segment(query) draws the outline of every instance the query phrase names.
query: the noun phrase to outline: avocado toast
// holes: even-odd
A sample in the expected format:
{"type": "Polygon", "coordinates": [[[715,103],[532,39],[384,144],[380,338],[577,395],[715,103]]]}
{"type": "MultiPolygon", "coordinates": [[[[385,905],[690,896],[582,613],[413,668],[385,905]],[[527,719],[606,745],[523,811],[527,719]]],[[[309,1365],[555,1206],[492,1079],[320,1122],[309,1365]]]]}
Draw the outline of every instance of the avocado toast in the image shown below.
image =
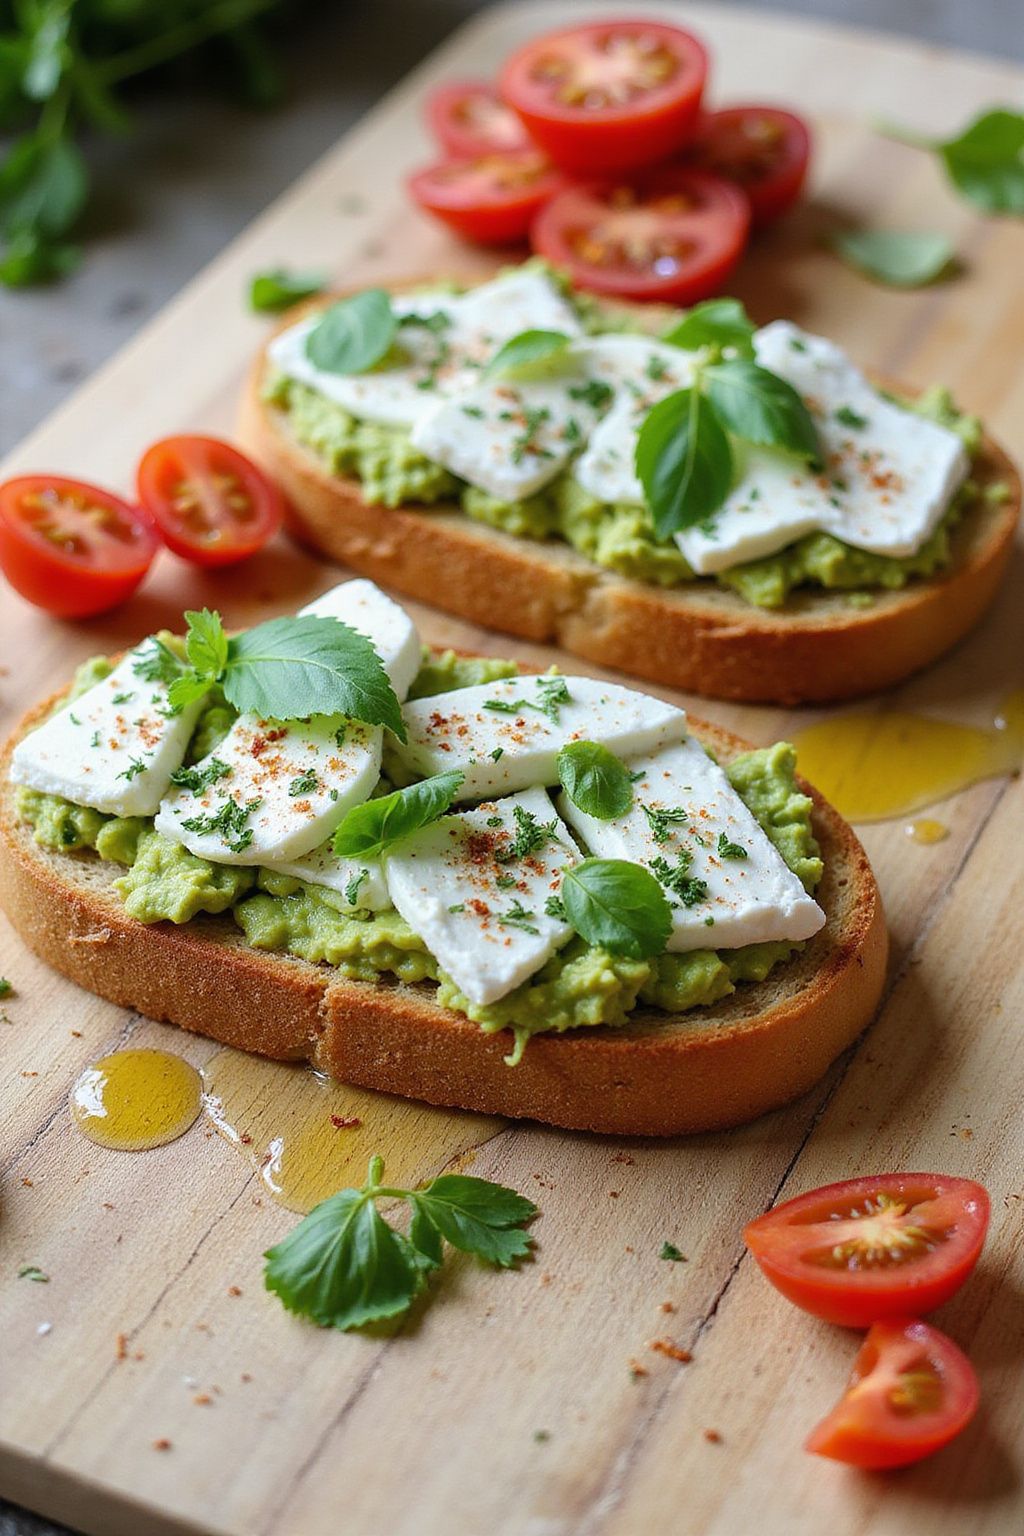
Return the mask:
{"type": "Polygon", "coordinates": [[[893,683],[936,658],[965,634],[989,604],[1006,562],[1020,507],[1020,480],[1002,450],[939,389],[912,400],[875,391],[832,345],[779,321],[757,333],[746,317],[732,334],[750,358],[737,357],[724,328],[720,345],[663,309],[612,307],[570,292],[551,270],[530,265],[461,297],[480,305],[452,321],[443,285],[395,297],[396,339],[389,354],[358,376],[310,365],[302,350],[323,302],[292,313],[255,363],[242,408],[241,436],[286,491],[293,532],[329,557],[465,617],[533,640],[552,640],[590,661],[711,696],[792,703],[856,696],[893,683]],[[801,385],[828,464],[792,492],[784,457],[733,440],[734,484],[716,539],[700,540],[701,524],[658,537],[631,468],[638,420],[683,388],[713,354],[734,368],[758,356],[801,385]],[[491,379],[502,351],[534,335],[570,337],[565,350],[491,379]],[[824,365],[827,406],[807,383],[804,355],[824,365]],[[554,390],[560,369],[569,404],[563,421],[554,390]],[[899,442],[904,430],[917,444],[907,453],[899,442]],[[878,409],[853,409],[866,396],[878,409]]]}
{"type": "MultiPolygon", "coordinates": [[[[152,637],[120,660],[93,664],[74,689],[36,708],[5,748],[0,822],[0,901],[28,944],[67,976],[113,1001],[250,1051],[311,1062],[342,1080],[430,1101],[606,1132],[668,1134],[739,1123],[804,1091],[868,1022],[881,990],[887,943],[878,891],[862,849],[840,817],[794,778],[793,751],[783,744],[758,751],[650,696],[585,677],[521,676],[512,663],[427,653],[405,613],[366,581],[344,584],[274,633],[326,649],[335,632],[377,647],[387,669],[365,671],[361,710],[392,724],[334,712],[293,721],[255,714],[228,701],[245,667],[247,635],[222,643],[212,615],[191,615],[187,649],[171,636],[152,637]],[[586,878],[613,873],[644,910],[630,928],[603,910],[586,878]],[[610,807],[587,774],[595,763],[629,789],[610,807]],[[371,701],[383,674],[396,691],[371,701]],[[66,754],[61,743],[81,737],[84,752],[66,754]],[[566,771],[582,752],[588,772],[566,771]]],[[[352,708],[352,674],[335,701],[352,708]]],[[[270,688],[251,666],[245,688],[270,688]]]]}

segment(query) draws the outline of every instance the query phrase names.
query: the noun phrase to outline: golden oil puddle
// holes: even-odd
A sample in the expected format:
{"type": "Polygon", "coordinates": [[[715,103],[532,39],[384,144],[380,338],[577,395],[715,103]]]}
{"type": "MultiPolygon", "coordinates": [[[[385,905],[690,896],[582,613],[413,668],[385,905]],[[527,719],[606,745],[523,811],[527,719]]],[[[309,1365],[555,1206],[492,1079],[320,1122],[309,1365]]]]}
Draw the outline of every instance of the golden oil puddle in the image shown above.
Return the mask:
{"type": "Polygon", "coordinates": [[[378,1153],[384,1160],[387,1182],[410,1186],[432,1176],[454,1162],[466,1166],[475,1150],[509,1123],[501,1118],[433,1107],[338,1083],[302,1066],[270,1062],[228,1049],[218,1052],[204,1068],[204,1109],[219,1133],[251,1162],[271,1195],[289,1209],[303,1213],[341,1188],[363,1185],[370,1157],[378,1153]]]}
{"type": "Polygon", "coordinates": [[[949,827],[942,822],[929,818],[919,818],[908,824],[905,829],[907,835],[910,840],[918,844],[927,846],[936,844],[945,840],[949,835],[949,827]]]}
{"type": "Polygon", "coordinates": [[[815,724],[795,734],[800,771],[848,820],[873,821],[908,815],[982,780],[1019,771],[1024,763],[1024,689],[1009,695],[990,729],[966,726],[904,712],[853,713],[815,724]]]}
{"type": "Polygon", "coordinates": [[[137,1152],[165,1144],[179,1138],[197,1120],[202,1104],[202,1081],[197,1070],[181,1057],[158,1049],[123,1049],[102,1058],[83,1071],[72,1088],[69,1102],[73,1122],[87,1138],[103,1147],[137,1152]]]}

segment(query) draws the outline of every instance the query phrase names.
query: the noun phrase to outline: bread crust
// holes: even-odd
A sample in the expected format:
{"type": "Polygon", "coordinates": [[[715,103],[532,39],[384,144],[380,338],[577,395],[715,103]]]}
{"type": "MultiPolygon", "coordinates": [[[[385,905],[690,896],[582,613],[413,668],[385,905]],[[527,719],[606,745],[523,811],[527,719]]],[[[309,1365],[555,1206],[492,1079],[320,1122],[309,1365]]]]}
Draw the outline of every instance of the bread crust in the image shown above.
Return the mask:
{"type": "MultiPolygon", "coordinates": [[[[444,1105],[601,1133],[664,1136],[735,1126],[805,1093],[868,1024],[879,1002],[889,945],[880,895],[866,856],[850,827],[814,790],[813,823],[826,862],[817,895],[827,915],[826,928],[763,983],[744,984],[720,1004],[679,1015],[639,1008],[621,1028],[590,1028],[532,1038],[518,1067],[507,1067],[508,1035],[486,1035],[464,1016],[438,1006],[432,985],[410,986],[386,977],[374,984],[341,979],[327,966],[250,949],[230,917],[200,917],[178,928],[167,922],[146,926],[128,917],[112,885],[120,870],[88,854],[53,853],[40,847],[17,815],[8,762],[16,740],[52,707],[52,698],[27,715],[0,755],[0,904],[29,948],[69,979],[112,1002],[244,1050],[279,1059],[305,1060],[346,1083],[444,1105]]],[[[738,737],[691,717],[690,728],[725,760],[747,747],[738,737]]]]}
{"type": "MultiPolygon", "coordinates": [[[[602,569],[563,541],[532,541],[474,522],[453,506],[384,508],[364,502],[358,480],[334,476],[290,432],[285,414],[261,398],[267,363],[265,348],[255,360],[242,401],[238,428],[241,441],[280,485],[288,501],[287,527],[300,541],[354,571],[476,623],[533,641],[554,643],[587,660],[668,686],[716,698],[787,705],[853,698],[894,684],[937,659],[967,634],[989,605],[1007,564],[1021,505],[1021,477],[1001,446],[986,435],[974,474],[982,488],[1002,481],[1011,495],[999,505],[980,500],[953,535],[954,559],[948,570],[894,592],[878,592],[869,610],[851,607],[845,594],[805,588],[795,592],[783,611],[757,609],[726,588],[703,582],[666,590],[602,569]]],[[[285,327],[312,306],[306,304],[284,318],[285,327]]]]}

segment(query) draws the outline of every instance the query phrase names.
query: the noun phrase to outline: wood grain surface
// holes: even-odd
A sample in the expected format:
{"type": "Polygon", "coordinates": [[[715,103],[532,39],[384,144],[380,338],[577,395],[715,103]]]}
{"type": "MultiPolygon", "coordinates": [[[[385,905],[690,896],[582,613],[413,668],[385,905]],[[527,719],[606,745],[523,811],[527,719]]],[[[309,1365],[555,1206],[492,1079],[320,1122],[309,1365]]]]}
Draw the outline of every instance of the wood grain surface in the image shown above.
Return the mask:
{"type": "MultiPolygon", "coordinates": [[[[670,1531],[675,1536],[899,1536],[1013,1533],[1024,1527],[1024,1135],[1020,1118],[1024,787],[1004,780],[979,784],[936,811],[952,834],[934,847],[912,846],[899,822],[862,829],[887,902],[894,943],[892,976],[881,1016],[862,1042],[805,1100],[738,1132],[671,1143],[624,1143],[511,1125],[480,1149],[472,1171],[522,1188],[541,1204],[536,1261],[509,1275],[451,1262],[431,1303],[391,1340],[323,1334],[289,1317],[261,1289],[261,1254],[295,1219],[265,1199],[251,1169],[201,1122],[180,1142],[144,1155],[110,1153],[83,1142],[68,1122],[67,1089],[83,1065],[121,1042],[164,1044],[199,1063],[211,1048],[82,994],[34,961],[0,921],[0,972],[16,983],[0,1024],[0,1339],[0,1492],[93,1534],[198,1536],[604,1536],[670,1531]],[[983,1179],[993,1192],[993,1230],[977,1277],[938,1317],[978,1364],[985,1400],[979,1420],[941,1457],[901,1476],[861,1477],[803,1454],[801,1440],[841,1389],[857,1340],[789,1309],[743,1255],[741,1225],[771,1202],[822,1182],[892,1166],[936,1169],[983,1179]],[[694,1354],[684,1365],[648,1347],[666,1335],[694,1354]],[[13,1278],[27,1262],[52,1276],[45,1286],[13,1278]],[[683,1248],[685,1265],[658,1260],[666,1237],[683,1248]]],[[[865,124],[880,112],[942,132],[991,102],[1020,100],[1024,75],[993,63],[719,5],[642,8],[685,18],[712,42],[720,97],[778,96],[813,114],[819,134],[814,184],[805,207],[751,251],[734,286],[760,321],[781,313],[838,338],[865,364],[920,385],[941,378],[1019,457],[1024,451],[1024,231],[1019,223],[981,220],[951,195],[928,156],[877,139],[865,124]],[[883,291],[840,266],[820,244],[826,231],[858,222],[947,230],[965,260],[962,277],[912,295],[883,291]]],[[[135,341],[9,459],[5,469],[63,469],[127,488],[137,454],[152,437],[184,427],[229,432],[245,365],[263,330],[242,304],[247,275],[275,262],[328,266],[340,284],[487,267],[407,209],[400,174],[425,155],[420,98],[437,77],[488,73],[512,44],[575,11],[566,3],[498,8],[464,29],[246,233],[135,341]]],[[[61,625],[0,593],[0,702],[5,727],[85,655],[128,642],[206,601],[235,626],[293,608],[336,578],[283,541],[239,571],[204,580],[167,557],[128,609],[85,625],[61,625]]],[[[945,662],[889,700],[984,724],[1024,672],[1023,554],[1019,551],[999,603],[980,631],[945,662]]],[[[544,664],[563,659],[412,606],[427,638],[544,664]]],[[[760,742],[822,714],[703,705],[716,720],[760,742]]]]}

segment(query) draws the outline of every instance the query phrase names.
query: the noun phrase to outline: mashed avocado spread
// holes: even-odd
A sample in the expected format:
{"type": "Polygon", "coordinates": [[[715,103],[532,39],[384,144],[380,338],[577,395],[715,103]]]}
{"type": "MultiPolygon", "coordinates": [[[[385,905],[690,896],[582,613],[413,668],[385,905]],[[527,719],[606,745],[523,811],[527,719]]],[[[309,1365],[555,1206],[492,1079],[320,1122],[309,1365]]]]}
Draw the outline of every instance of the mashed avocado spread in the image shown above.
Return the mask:
{"type": "MultiPolygon", "coordinates": [[[[630,504],[608,505],[592,498],[567,471],[526,501],[504,502],[460,480],[413,447],[407,429],[363,422],[307,385],[277,374],[266,381],[263,398],[283,411],[295,438],[311,450],[332,474],[359,479],[366,501],[394,508],[408,502],[424,504],[455,500],[468,517],[518,537],[537,540],[562,539],[597,564],[629,578],[668,588],[690,581],[713,582],[732,589],[751,605],[771,609],[783,607],[793,589],[808,586],[847,591],[854,605],[870,603],[872,591],[900,589],[914,577],[927,577],[949,565],[953,557],[952,535],[967,506],[978,497],[978,488],[968,482],[961,489],[939,527],[914,555],[898,559],[857,549],[826,533],[811,533],[770,557],[737,565],[712,577],[697,577],[675,544],[656,542],[648,509],[630,504]]],[[[979,419],[958,412],[948,391],[935,387],[915,399],[898,402],[959,434],[972,457],[977,454],[982,436],[979,419]]],[[[641,329],[635,318],[574,293],[553,273],[591,335],[641,329]]]]}
{"type": "MultiPolygon", "coordinates": [[[[259,950],[288,952],[310,962],[330,965],[349,978],[370,982],[387,973],[407,983],[436,982],[438,1003],[463,1013],[488,1033],[511,1029],[516,1043],[511,1060],[518,1060],[532,1033],[623,1023],[639,1003],[677,1013],[716,1002],[745,981],[760,981],[803,945],[773,941],[720,952],[711,949],[662,955],[650,962],[614,956],[575,937],[530,979],[498,1002],[478,1007],[465,998],[398,912],[351,912],[333,892],[268,870],[210,863],[160,835],[149,819],[114,817],[22,786],[17,792],[17,809],[42,847],[64,853],[92,850],[101,858],[127,867],[114,883],[130,916],[143,923],[184,923],[203,913],[230,913],[250,945],[259,950]]],[[[810,822],[811,801],[796,786],[794,748],[782,743],[741,755],[726,767],[730,781],[791,869],[812,892],[824,870],[810,822]]],[[[410,694],[414,698],[515,674],[516,663],[492,658],[467,658],[427,650],[410,694]]],[[[189,762],[215,749],[235,717],[221,695],[214,693],[200,715],[189,747],[189,762]]],[[[102,657],[82,665],[61,708],[110,672],[110,664],[102,657]]]]}

